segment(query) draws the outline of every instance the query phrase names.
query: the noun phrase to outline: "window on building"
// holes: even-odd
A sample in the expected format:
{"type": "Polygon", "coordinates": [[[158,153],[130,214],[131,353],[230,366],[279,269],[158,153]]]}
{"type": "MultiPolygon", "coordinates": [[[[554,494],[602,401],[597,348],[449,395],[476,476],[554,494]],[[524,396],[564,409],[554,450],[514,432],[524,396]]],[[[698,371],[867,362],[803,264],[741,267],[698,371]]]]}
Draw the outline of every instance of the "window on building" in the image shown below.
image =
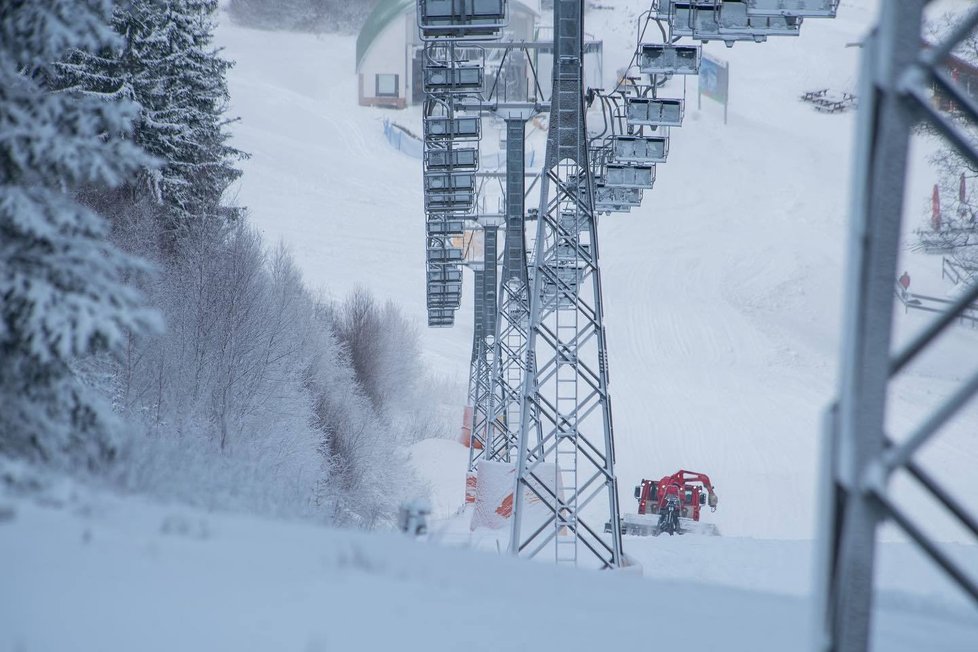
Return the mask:
{"type": "Polygon", "coordinates": [[[376,74],[376,97],[397,97],[399,93],[398,82],[398,74],[376,74]]]}

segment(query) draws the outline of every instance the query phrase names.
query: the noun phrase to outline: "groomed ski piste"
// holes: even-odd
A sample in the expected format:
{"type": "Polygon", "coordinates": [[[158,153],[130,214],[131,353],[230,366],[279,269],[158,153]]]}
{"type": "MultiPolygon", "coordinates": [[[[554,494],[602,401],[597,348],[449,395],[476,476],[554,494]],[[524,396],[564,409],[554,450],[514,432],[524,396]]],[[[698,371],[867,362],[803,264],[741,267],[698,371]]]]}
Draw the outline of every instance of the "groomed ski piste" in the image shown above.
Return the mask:
{"type": "MultiPolygon", "coordinates": [[[[720,106],[707,98],[697,110],[695,80],[688,81],[686,124],[671,132],[670,156],[640,209],[599,219],[621,512],[634,512],[633,486],[688,467],[710,474],[720,498],[717,512],[705,514],[724,536],[624,537],[625,550],[643,572],[592,573],[513,559],[505,554],[506,530],[470,529],[471,510],[462,511],[468,450],[454,440],[425,440],[409,450],[414,466],[430,487],[435,519],[425,541],[388,533],[353,532],[193,509],[100,493],[65,481],[48,488],[41,499],[0,498],[0,651],[338,650],[561,650],[670,648],[763,652],[810,649],[821,414],[836,395],[854,113],[820,114],[798,98],[812,89],[856,92],[859,43],[877,15],[878,1],[842,1],[836,20],[807,20],[799,38],[704,48],[731,65],[729,124],[720,106]]],[[[224,15],[216,37],[236,66],[229,75],[236,146],[251,153],[236,197],[271,243],[281,239],[292,249],[308,283],[340,298],[359,284],[398,303],[420,327],[426,361],[433,370],[456,381],[460,423],[471,345],[470,274],[454,329],[425,329],[424,234],[420,162],[389,147],[382,130],[386,118],[418,131],[419,110],[392,111],[358,107],[354,37],[255,31],[233,25],[224,15]]],[[[883,529],[872,645],[879,651],[978,650],[978,611],[894,530],[883,529]]],[[[955,328],[940,349],[910,370],[893,397],[888,418],[894,432],[906,432],[935,404],[947,397],[978,357],[978,330],[955,328]]],[[[978,409],[973,405],[921,454],[923,465],[949,482],[960,500],[974,506],[978,490],[978,409]]],[[[603,40],[606,79],[631,58],[636,20],[646,0],[617,0],[587,14],[586,30],[603,40]]],[[[921,226],[935,175],[925,161],[934,143],[921,137],[914,142],[905,233],[921,226]]],[[[901,262],[917,291],[943,297],[939,258],[906,251],[901,262]]],[[[978,548],[937,517],[932,531],[964,565],[978,574],[978,548]]],[[[929,317],[898,308],[896,341],[905,343],[929,317]]],[[[963,8],[968,2],[943,2],[939,9],[963,8]]]]}

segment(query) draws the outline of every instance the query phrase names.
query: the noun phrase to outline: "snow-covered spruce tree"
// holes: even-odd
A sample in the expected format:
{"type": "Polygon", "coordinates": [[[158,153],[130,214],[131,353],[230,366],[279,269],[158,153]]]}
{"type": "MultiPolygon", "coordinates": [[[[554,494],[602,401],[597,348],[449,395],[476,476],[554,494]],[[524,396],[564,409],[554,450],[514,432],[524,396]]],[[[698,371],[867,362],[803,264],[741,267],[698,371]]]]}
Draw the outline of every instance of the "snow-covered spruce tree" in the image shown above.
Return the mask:
{"type": "Polygon", "coordinates": [[[111,26],[121,38],[117,48],[96,53],[77,52],[59,67],[61,86],[94,92],[116,92],[134,100],[141,107],[134,133],[134,142],[163,163],[157,168],[145,168],[139,187],[127,194],[131,203],[143,192],[150,192],[162,204],[157,218],[169,244],[186,234],[189,226],[202,220],[236,218],[238,210],[221,205],[225,190],[241,173],[234,165],[246,155],[229,145],[226,72],[232,65],[212,46],[216,0],[132,0],[114,9],[111,26]]]}
{"type": "Polygon", "coordinates": [[[121,350],[128,332],[141,332],[157,326],[157,314],[143,308],[140,296],[124,280],[146,268],[140,262],[120,252],[107,239],[107,226],[101,217],[75,200],[73,192],[81,186],[117,186],[149,161],[127,137],[136,109],[127,102],[72,92],[55,92],[50,89],[54,63],[71,50],[96,51],[111,45],[115,37],[108,27],[110,0],[7,0],[0,15],[0,453],[59,465],[96,465],[114,457],[111,410],[74,375],[72,364],[80,355],[121,350]]]}

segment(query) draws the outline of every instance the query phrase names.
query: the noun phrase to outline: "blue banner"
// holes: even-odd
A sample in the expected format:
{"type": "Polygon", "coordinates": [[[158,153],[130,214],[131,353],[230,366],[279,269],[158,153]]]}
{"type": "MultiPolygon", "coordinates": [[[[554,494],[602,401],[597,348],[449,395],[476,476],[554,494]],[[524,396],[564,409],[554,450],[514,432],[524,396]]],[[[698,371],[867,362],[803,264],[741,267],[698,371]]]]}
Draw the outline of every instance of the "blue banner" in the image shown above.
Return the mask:
{"type": "Polygon", "coordinates": [[[702,58],[699,73],[699,93],[723,104],[727,104],[729,83],[729,70],[728,65],[704,54],[702,58]]]}

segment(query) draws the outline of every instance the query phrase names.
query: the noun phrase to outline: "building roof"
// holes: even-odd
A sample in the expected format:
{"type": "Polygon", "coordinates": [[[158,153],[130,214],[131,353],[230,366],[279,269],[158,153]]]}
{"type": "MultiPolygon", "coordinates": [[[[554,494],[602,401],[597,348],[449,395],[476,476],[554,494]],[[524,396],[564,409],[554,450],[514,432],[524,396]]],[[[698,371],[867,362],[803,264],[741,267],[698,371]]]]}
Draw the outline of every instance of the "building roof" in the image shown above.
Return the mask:
{"type": "MultiPolygon", "coordinates": [[[[414,11],[417,0],[379,0],[358,35],[356,45],[356,66],[358,71],[369,49],[377,38],[391,22],[408,11],[414,11]]],[[[535,11],[518,0],[509,0],[510,9],[517,9],[536,15],[535,11]]]]}
{"type": "Polygon", "coordinates": [[[368,50],[375,40],[393,20],[405,13],[416,5],[416,0],[379,0],[358,34],[356,45],[356,66],[358,71],[368,50]]]}

